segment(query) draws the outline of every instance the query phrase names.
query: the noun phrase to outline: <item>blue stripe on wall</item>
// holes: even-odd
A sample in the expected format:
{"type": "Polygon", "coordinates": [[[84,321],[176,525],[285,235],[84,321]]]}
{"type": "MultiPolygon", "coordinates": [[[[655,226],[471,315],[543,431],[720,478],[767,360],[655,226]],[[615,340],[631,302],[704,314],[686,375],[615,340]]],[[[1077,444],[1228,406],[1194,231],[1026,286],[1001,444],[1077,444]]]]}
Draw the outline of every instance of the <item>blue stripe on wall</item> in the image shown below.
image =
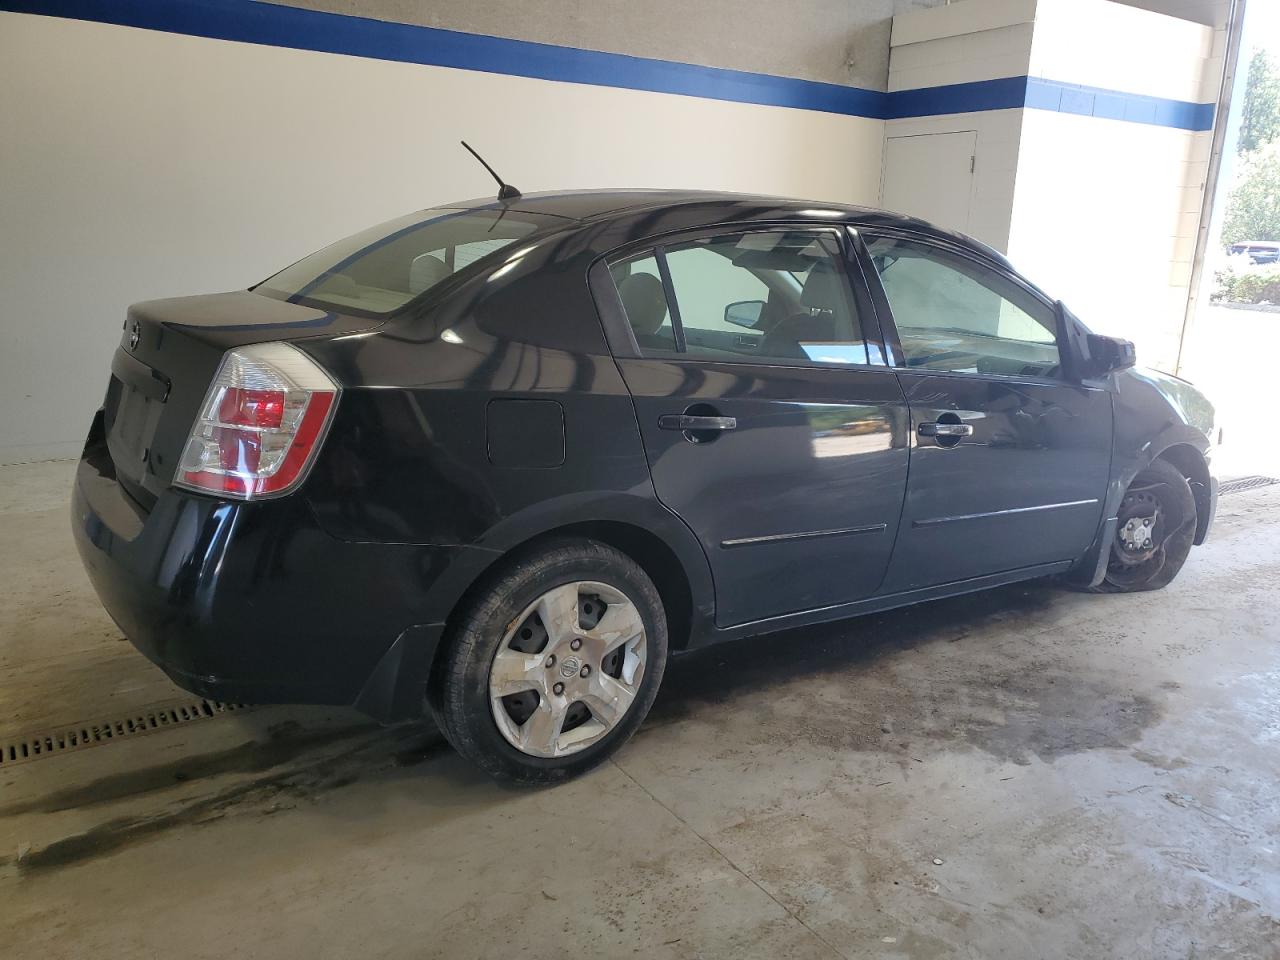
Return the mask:
{"type": "Polygon", "coordinates": [[[95,21],[195,36],[417,64],[448,67],[533,78],[694,96],[703,98],[815,110],[853,116],[881,118],[884,94],[854,87],[515,40],[309,10],[247,0],[0,0],[0,10],[95,21]]]}
{"type": "Polygon", "coordinates": [[[1015,108],[1027,108],[1163,126],[1191,131],[1207,131],[1213,128],[1215,104],[1180,101],[1025,76],[886,93],[887,105],[883,114],[888,120],[1015,108]]]}
{"type": "Polygon", "coordinates": [[[1024,106],[1028,77],[1022,76],[892,92],[884,95],[887,102],[885,114],[887,119],[897,119],[934,116],[946,114],[1016,108],[1024,106]]]}
{"type": "Polygon", "coordinates": [[[1037,78],[1027,78],[1026,106],[1030,108],[1156,125],[1194,131],[1212,130],[1216,104],[1187,102],[1121,92],[1037,78]]]}
{"type": "Polygon", "coordinates": [[[249,0],[0,0],[0,10],[106,23],[215,39],[550,80],[691,96],[707,99],[794,108],[875,119],[897,119],[1025,107],[1194,130],[1212,129],[1214,105],[1162,99],[1026,77],[1016,77],[888,93],[819,82],[515,40],[309,10],[249,0]]]}

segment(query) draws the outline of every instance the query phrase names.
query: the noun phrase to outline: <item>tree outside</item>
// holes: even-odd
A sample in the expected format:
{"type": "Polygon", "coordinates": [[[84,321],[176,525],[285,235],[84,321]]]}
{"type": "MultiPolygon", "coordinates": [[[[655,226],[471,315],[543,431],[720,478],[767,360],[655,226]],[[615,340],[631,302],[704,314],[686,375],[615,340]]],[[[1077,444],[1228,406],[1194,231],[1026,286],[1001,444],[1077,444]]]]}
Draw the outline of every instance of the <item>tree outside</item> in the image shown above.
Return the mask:
{"type": "Polygon", "coordinates": [[[1222,232],[1222,242],[1227,246],[1244,240],[1280,240],[1280,140],[1274,140],[1251,151],[1239,161],[1239,180],[1230,195],[1222,232]]]}
{"type": "MultiPolygon", "coordinates": [[[[1250,59],[1241,109],[1241,120],[1233,185],[1228,195],[1221,236],[1225,248],[1244,241],[1280,241],[1280,65],[1267,49],[1258,48],[1250,59]]],[[[1214,299],[1227,302],[1260,303],[1280,303],[1280,266],[1255,264],[1248,255],[1228,256],[1221,269],[1216,270],[1214,299]]]]}
{"type": "Polygon", "coordinates": [[[1241,114],[1241,124],[1238,146],[1238,153],[1245,155],[1275,140],[1280,133],[1280,71],[1266,49],[1257,49],[1250,62],[1241,114]]]}

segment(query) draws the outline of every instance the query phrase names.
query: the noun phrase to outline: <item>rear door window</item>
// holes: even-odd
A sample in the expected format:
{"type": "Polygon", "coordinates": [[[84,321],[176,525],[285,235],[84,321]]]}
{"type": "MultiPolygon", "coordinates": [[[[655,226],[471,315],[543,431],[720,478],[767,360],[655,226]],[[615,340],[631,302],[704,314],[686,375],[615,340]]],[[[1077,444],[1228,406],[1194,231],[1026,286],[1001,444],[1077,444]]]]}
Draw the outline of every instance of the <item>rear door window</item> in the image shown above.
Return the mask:
{"type": "Polygon", "coordinates": [[[703,359],[818,364],[867,364],[868,352],[861,321],[848,287],[838,235],[826,230],[779,230],[729,233],[666,245],[641,257],[615,262],[610,269],[635,339],[642,354],[677,352],[703,359]]]}

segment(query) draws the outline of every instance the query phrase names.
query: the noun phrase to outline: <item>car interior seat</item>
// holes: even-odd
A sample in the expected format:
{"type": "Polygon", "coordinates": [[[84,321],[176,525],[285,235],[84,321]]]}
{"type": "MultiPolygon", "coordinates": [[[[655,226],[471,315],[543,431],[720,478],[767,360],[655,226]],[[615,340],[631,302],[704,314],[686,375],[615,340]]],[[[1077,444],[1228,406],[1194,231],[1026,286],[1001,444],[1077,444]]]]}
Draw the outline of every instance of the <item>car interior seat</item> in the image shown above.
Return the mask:
{"type": "Polygon", "coordinates": [[[661,280],[652,274],[639,273],[628,275],[619,282],[617,289],[627,317],[639,345],[643,348],[672,350],[676,347],[671,336],[658,334],[667,316],[667,301],[661,280]]]}
{"type": "Polygon", "coordinates": [[[818,262],[811,267],[802,287],[800,298],[801,311],[789,315],[768,331],[761,344],[760,354],[764,356],[804,359],[807,355],[800,344],[809,342],[824,343],[847,342],[853,339],[853,331],[838,328],[849,324],[843,318],[847,313],[840,274],[828,263],[818,262]]]}
{"type": "Polygon", "coordinates": [[[450,275],[448,267],[439,257],[432,254],[421,254],[410,263],[408,289],[410,293],[415,296],[425,291],[450,275]]]}

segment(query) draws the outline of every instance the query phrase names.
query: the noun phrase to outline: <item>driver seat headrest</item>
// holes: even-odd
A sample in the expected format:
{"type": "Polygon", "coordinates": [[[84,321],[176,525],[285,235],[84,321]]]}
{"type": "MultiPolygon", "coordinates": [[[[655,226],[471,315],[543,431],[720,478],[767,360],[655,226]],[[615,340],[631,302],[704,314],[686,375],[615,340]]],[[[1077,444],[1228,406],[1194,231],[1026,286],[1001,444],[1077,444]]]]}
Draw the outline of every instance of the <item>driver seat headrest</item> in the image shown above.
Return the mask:
{"type": "Polygon", "coordinates": [[[802,306],[835,313],[841,307],[843,295],[841,276],[831,263],[824,261],[819,261],[810,268],[801,292],[800,302],[802,306]]]}

